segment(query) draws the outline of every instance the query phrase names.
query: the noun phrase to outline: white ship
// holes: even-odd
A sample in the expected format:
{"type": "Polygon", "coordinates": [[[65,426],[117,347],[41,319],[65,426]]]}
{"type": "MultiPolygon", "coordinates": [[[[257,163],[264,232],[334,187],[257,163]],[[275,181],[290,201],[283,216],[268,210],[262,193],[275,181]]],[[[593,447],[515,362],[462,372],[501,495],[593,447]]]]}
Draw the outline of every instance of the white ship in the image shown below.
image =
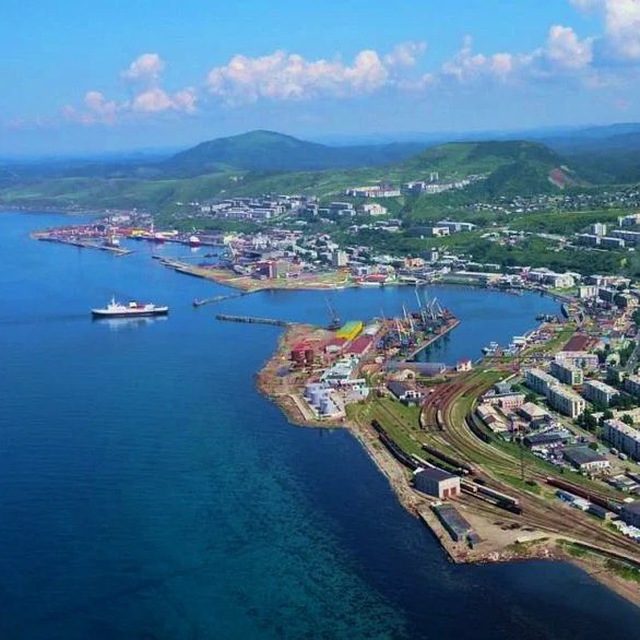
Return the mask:
{"type": "Polygon", "coordinates": [[[91,309],[91,313],[94,318],[120,318],[168,315],[169,306],[160,306],[150,303],[140,303],[135,301],[131,301],[126,305],[116,302],[114,298],[110,301],[105,308],[91,309]]]}

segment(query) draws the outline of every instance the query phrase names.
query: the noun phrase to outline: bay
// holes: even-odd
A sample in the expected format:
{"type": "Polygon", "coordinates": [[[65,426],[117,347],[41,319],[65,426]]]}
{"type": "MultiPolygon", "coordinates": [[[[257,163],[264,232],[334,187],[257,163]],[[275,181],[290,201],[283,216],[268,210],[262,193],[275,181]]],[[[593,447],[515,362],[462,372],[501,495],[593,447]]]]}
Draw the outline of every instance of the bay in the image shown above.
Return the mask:
{"type": "MultiPolygon", "coordinates": [[[[214,284],[176,274],[151,259],[152,253],[189,258],[195,255],[183,247],[134,244],[135,253],[126,257],[33,241],[27,235],[37,228],[75,223],[81,220],[52,214],[32,214],[0,213],[0,452],[0,638],[513,638],[627,638],[640,622],[638,610],[570,565],[540,561],[497,566],[455,566],[449,563],[430,534],[400,506],[383,476],[348,432],[293,428],[273,404],[255,392],[255,374],[273,351],[280,331],[276,328],[219,323],[213,317],[216,312],[241,313],[318,323],[327,321],[326,294],[319,292],[265,292],[193,310],[191,300],[229,291],[214,284]],[[141,298],[172,306],[169,318],[139,322],[92,322],[87,311],[111,298],[141,298]]],[[[479,357],[481,347],[494,339],[503,344],[535,325],[535,314],[557,312],[557,303],[534,295],[516,296],[452,287],[429,289],[463,321],[432,357],[451,364],[462,357],[479,357]]],[[[390,315],[415,303],[411,288],[341,290],[330,295],[343,320],[390,315]]]]}

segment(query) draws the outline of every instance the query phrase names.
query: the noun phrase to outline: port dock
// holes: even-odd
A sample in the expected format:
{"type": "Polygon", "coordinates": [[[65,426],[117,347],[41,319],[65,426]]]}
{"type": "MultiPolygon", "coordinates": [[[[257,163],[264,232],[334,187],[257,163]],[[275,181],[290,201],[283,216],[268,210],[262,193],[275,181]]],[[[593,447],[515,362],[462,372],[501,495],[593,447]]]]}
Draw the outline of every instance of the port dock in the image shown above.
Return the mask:
{"type": "Polygon", "coordinates": [[[241,292],[237,293],[222,295],[218,295],[210,298],[196,299],[193,301],[193,305],[195,308],[209,304],[212,304],[224,301],[242,297],[248,295],[252,292],[241,292]]]}
{"type": "Polygon", "coordinates": [[[456,318],[452,318],[442,327],[438,328],[434,334],[428,339],[420,343],[418,347],[408,354],[403,360],[407,362],[415,359],[418,354],[449,333],[459,325],[460,321],[456,318]]]}
{"type": "Polygon", "coordinates": [[[283,320],[248,316],[244,316],[221,314],[216,314],[216,319],[221,321],[230,322],[255,324],[272,325],[270,326],[286,327],[290,326],[292,323],[283,320]]]}
{"type": "Polygon", "coordinates": [[[106,244],[100,244],[96,242],[92,242],[87,240],[82,240],[51,235],[34,235],[38,240],[42,241],[75,246],[80,248],[95,249],[109,252],[117,256],[123,256],[132,253],[132,250],[106,244]]]}

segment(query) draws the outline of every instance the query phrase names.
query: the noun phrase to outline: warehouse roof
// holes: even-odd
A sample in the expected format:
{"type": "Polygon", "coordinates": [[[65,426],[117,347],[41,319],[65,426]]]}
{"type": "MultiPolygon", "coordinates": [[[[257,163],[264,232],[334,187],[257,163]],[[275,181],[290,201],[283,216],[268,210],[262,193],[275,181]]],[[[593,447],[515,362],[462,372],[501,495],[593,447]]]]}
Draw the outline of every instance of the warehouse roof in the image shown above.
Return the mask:
{"type": "Polygon", "coordinates": [[[416,473],[424,474],[424,477],[438,482],[449,479],[458,477],[438,468],[426,467],[416,471],[416,473]]]}
{"type": "Polygon", "coordinates": [[[578,466],[595,462],[601,462],[606,460],[606,457],[594,451],[586,446],[579,446],[577,447],[569,447],[564,449],[562,453],[566,459],[574,465],[578,466]]]}

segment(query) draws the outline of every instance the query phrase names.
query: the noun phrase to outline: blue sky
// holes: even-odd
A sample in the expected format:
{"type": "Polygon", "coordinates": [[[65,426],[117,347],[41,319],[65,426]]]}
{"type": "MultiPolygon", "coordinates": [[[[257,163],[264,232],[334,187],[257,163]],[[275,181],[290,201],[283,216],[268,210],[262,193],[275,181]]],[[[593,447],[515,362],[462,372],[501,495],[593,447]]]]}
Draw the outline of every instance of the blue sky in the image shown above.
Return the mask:
{"type": "Polygon", "coordinates": [[[189,145],[203,140],[256,128],[268,128],[308,138],[348,134],[493,130],[640,121],[640,0],[398,0],[394,3],[372,0],[265,0],[205,1],[131,0],[122,3],[100,0],[4,0],[0,30],[3,54],[0,58],[0,85],[4,99],[0,103],[0,154],[46,154],[189,145]]]}

